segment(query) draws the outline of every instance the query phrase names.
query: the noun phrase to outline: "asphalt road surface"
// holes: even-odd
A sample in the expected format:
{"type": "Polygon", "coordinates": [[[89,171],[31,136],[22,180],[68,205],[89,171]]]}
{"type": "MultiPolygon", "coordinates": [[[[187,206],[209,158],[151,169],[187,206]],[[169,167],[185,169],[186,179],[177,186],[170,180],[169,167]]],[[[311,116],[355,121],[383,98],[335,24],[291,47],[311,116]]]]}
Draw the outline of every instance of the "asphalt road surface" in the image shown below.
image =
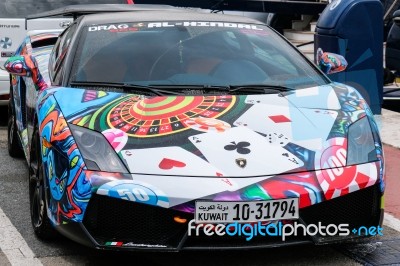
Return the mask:
{"type": "Polygon", "coordinates": [[[308,245],[250,251],[214,251],[167,253],[133,252],[112,252],[98,251],[84,247],[61,236],[54,241],[48,242],[41,241],[36,238],[31,228],[29,211],[27,178],[28,174],[26,163],[24,159],[14,159],[9,156],[7,151],[6,108],[0,108],[0,265],[111,265],[133,264],[137,262],[148,265],[249,265],[357,265],[361,264],[378,265],[385,265],[393,263],[400,263],[400,232],[384,225],[384,236],[365,239],[358,243],[327,246],[320,246],[308,245]]]}

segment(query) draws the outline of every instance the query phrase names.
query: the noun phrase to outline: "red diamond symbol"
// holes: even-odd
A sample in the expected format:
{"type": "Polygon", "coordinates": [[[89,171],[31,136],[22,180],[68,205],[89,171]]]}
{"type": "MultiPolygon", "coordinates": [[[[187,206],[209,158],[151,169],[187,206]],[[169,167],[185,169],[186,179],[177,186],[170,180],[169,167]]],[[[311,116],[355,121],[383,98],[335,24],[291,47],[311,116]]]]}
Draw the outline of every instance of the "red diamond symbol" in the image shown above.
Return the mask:
{"type": "Polygon", "coordinates": [[[269,116],[270,119],[276,123],[280,123],[291,122],[291,120],[285,116],[283,115],[276,115],[274,116],[269,116]]]}

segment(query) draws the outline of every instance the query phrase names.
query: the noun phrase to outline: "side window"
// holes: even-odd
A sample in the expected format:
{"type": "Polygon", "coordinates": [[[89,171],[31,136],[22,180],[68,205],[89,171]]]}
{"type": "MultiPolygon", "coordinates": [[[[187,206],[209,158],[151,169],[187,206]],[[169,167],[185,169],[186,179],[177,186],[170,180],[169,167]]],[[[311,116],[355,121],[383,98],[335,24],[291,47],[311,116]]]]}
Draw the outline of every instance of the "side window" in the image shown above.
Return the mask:
{"type": "Polygon", "coordinates": [[[67,54],[71,40],[74,35],[76,28],[76,23],[74,23],[60,35],[53,49],[52,55],[50,59],[50,66],[49,64],[50,70],[52,83],[58,85],[61,83],[63,70],[64,68],[63,62],[67,54]]]}

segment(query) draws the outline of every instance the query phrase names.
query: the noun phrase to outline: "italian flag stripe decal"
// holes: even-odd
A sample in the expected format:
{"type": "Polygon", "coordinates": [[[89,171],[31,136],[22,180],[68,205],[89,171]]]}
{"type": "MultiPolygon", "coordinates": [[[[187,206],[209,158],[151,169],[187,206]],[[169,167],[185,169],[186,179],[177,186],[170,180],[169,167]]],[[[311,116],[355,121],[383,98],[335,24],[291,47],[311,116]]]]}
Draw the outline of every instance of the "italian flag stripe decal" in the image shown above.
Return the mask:
{"type": "Polygon", "coordinates": [[[123,242],[106,242],[105,245],[108,246],[122,246],[123,242]]]}

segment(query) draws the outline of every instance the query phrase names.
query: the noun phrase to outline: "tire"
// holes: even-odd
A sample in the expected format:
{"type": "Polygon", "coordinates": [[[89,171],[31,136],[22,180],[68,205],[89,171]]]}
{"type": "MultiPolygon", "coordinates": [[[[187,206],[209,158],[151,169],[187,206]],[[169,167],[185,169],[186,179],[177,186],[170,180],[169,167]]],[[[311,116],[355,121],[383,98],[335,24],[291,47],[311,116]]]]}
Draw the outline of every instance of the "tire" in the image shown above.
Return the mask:
{"type": "Polygon", "coordinates": [[[37,128],[36,128],[32,137],[31,154],[29,166],[29,190],[30,210],[32,226],[34,231],[38,238],[45,240],[49,240],[53,239],[57,236],[57,232],[52,225],[47,215],[47,211],[46,190],[41,154],[39,134],[37,128]]]}
{"type": "Polygon", "coordinates": [[[17,133],[16,119],[15,118],[12,101],[12,97],[11,96],[8,105],[8,128],[7,126],[8,139],[7,143],[8,148],[8,152],[10,156],[15,158],[19,158],[24,156],[24,152],[23,152],[21,143],[17,133]]]}

